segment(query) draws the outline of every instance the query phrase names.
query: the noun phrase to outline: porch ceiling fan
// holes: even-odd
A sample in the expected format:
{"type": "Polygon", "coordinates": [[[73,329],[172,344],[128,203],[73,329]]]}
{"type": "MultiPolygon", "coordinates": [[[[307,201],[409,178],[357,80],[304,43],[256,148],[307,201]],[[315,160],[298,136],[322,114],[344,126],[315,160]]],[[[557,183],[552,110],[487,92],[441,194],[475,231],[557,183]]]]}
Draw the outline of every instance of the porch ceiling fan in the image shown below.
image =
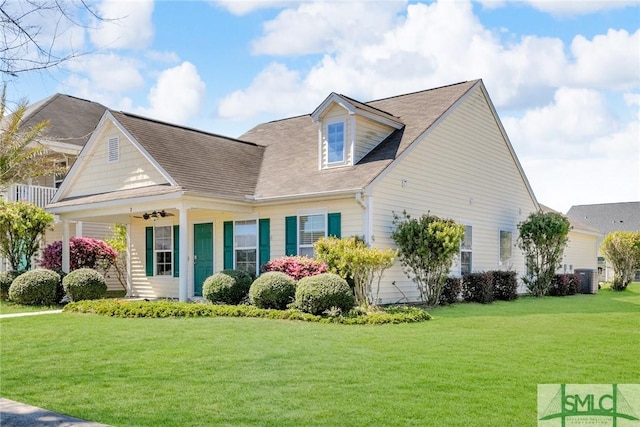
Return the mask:
{"type": "Polygon", "coordinates": [[[135,218],[141,218],[145,220],[162,218],[172,216],[174,216],[174,214],[167,212],[164,209],[160,211],[155,211],[148,213],[146,212],[141,215],[143,216],[136,216],[134,215],[135,218]]]}

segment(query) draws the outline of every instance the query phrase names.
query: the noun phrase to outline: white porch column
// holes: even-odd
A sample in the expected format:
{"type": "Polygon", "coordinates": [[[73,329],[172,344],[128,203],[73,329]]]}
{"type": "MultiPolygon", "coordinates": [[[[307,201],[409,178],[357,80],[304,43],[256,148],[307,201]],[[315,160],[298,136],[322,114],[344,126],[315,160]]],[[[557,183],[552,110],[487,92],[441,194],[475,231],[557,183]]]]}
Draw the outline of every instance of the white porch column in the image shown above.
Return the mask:
{"type": "Polygon", "coordinates": [[[126,223],[126,245],[127,249],[126,256],[126,282],[127,292],[126,296],[132,296],[131,270],[131,225],[126,223]]]}
{"type": "Polygon", "coordinates": [[[179,260],[175,260],[179,263],[179,270],[180,274],[179,279],[179,301],[187,301],[188,297],[188,263],[189,255],[188,232],[188,210],[183,205],[179,209],[179,260]]]}
{"type": "Polygon", "coordinates": [[[81,221],[77,221],[76,224],[75,236],[78,237],[84,237],[83,232],[83,222],[81,221]]]}
{"type": "Polygon", "coordinates": [[[63,220],[62,235],[62,269],[64,273],[69,273],[70,269],[70,226],[68,220],[63,220]]]}

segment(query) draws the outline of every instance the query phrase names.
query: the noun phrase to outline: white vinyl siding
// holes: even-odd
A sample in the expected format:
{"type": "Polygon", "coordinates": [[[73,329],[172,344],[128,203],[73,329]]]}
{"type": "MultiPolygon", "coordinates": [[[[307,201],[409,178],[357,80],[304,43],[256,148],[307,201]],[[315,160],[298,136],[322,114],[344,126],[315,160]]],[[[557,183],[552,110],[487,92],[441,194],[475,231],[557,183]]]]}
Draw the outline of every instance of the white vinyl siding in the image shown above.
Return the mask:
{"type": "MultiPolygon", "coordinates": [[[[514,230],[513,239],[517,242],[517,225],[536,209],[535,205],[481,90],[476,89],[420,141],[412,148],[410,152],[376,182],[372,192],[374,212],[372,221],[375,247],[396,247],[390,236],[394,211],[399,214],[404,210],[416,217],[428,212],[441,217],[454,219],[460,224],[473,224],[473,270],[484,271],[506,268],[498,265],[499,255],[498,229],[506,227],[514,230]]],[[[385,283],[395,281],[402,293],[391,286],[383,289],[380,294],[385,302],[395,302],[401,300],[417,300],[419,295],[415,285],[403,272],[397,261],[394,266],[385,273],[385,283]]],[[[514,251],[511,266],[520,276],[524,271],[524,260],[520,251],[514,251]]]]}
{"type": "Polygon", "coordinates": [[[158,184],[166,184],[167,180],[163,176],[142,154],[139,150],[122,135],[119,135],[119,161],[115,163],[108,163],[108,136],[118,131],[113,124],[109,123],[101,134],[97,135],[99,139],[90,151],[77,160],[82,168],[82,178],[73,183],[65,197],[74,197],[142,187],[158,184]]]}
{"type": "Polygon", "coordinates": [[[559,273],[565,272],[563,267],[566,265],[566,272],[572,272],[569,270],[582,269],[597,269],[597,259],[598,253],[597,236],[592,234],[582,233],[578,230],[571,230],[568,236],[569,239],[563,255],[561,266],[557,271],[559,273]],[[571,265],[573,268],[569,269],[571,265]]]}
{"type": "Polygon", "coordinates": [[[395,129],[391,127],[374,121],[364,117],[356,117],[355,124],[356,137],[355,142],[354,164],[356,164],[380,143],[390,135],[395,129]]]}

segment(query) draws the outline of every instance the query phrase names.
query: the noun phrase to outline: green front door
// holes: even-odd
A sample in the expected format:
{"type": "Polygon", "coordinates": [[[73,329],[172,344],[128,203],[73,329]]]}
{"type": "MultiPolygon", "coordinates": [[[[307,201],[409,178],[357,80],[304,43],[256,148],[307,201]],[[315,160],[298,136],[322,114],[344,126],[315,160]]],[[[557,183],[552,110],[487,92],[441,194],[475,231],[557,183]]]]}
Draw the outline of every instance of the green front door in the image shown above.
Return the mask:
{"type": "Polygon", "coordinates": [[[202,224],[194,224],[194,296],[202,296],[203,283],[207,277],[213,274],[213,223],[206,223],[202,224]]]}

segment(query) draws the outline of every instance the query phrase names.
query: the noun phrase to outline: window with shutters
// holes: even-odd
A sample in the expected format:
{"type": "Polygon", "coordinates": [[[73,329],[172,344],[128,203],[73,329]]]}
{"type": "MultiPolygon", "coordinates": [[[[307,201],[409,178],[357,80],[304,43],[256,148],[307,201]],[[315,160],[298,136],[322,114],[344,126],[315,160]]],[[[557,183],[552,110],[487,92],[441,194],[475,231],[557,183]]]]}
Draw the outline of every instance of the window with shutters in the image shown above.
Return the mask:
{"type": "Polygon", "coordinates": [[[108,163],[111,163],[119,161],[119,150],[120,146],[119,141],[119,137],[115,136],[117,137],[112,137],[108,139],[108,154],[107,152],[108,158],[108,163]]]}
{"type": "Polygon", "coordinates": [[[160,276],[173,276],[173,226],[156,226],[154,229],[154,248],[155,270],[155,275],[160,276]]]}
{"type": "Polygon", "coordinates": [[[236,269],[246,271],[254,275],[257,274],[257,255],[258,237],[257,220],[247,220],[245,221],[235,221],[234,234],[235,266],[236,269]]]}
{"type": "Polygon", "coordinates": [[[313,215],[302,215],[298,217],[299,242],[298,249],[298,254],[301,256],[314,257],[314,251],[313,244],[320,238],[326,237],[327,233],[326,220],[326,214],[317,214],[313,215]]]}

